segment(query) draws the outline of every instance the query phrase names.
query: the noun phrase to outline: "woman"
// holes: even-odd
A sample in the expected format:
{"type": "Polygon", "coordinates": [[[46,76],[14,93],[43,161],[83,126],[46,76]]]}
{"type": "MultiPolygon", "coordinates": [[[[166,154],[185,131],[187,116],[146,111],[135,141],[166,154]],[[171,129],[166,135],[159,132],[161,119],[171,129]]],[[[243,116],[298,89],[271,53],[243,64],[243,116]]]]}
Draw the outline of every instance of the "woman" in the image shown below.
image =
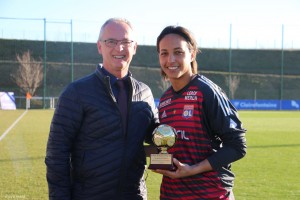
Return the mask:
{"type": "Polygon", "coordinates": [[[197,67],[196,56],[198,51],[196,42],[190,31],[183,27],[177,26],[167,26],[157,38],[157,48],[162,76],[170,81],[171,87],[166,90],[160,99],[159,110],[160,123],[169,125],[175,128],[177,133],[177,143],[167,151],[174,156],[173,163],[177,167],[176,171],[160,170],[153,170],[163,175],[160,198],[163,199],[234,199],[232,191],[234,176],[230,169],[231,163],[245,156],[246,152],[246,144],[245,134],[246,130],[242,128],[242,124],[238,117],[237,111],[230,102],[220,87],[204,76],[197,73],[197,67]]]}

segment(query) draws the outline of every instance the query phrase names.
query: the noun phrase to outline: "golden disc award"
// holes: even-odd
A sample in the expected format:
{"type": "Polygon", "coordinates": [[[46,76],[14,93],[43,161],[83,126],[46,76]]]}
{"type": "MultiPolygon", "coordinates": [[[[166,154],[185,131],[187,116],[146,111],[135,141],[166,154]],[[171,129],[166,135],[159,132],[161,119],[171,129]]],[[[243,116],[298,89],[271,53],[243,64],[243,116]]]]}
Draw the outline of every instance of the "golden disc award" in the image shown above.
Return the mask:
{"type": "Polygon", "coordinates": [[[175,143],[177,138],[176,130],[172,127],[168,125],[162,124],[163,125],[159,125],[153,132],[152,135],[152,139],[154,143],[154,144],[160,151],[160,153],[156,154],[151,154],[150,157],[150,164],[148,168],[151,169],[175,170],[175,166],[173,164],[173,155],[168,153],[167,150],[172,147],[175,143]]]}

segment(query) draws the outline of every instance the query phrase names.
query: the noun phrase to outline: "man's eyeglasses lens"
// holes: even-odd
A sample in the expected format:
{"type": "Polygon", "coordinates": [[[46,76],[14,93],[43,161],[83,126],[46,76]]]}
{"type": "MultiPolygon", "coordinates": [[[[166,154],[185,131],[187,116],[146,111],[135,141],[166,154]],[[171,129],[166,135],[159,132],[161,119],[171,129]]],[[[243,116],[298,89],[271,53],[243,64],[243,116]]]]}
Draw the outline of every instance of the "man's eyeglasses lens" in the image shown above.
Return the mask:
{"type": "Polygon", "coordinates": [[[119,44],[123,46],[124,47],[130,47],[134,41],[130,40],[114,40],[110,39],[109,40],[105,40],[101,41],[104,42],[106,46],[110,47],[114,47],[118,45],[119,44]]]}

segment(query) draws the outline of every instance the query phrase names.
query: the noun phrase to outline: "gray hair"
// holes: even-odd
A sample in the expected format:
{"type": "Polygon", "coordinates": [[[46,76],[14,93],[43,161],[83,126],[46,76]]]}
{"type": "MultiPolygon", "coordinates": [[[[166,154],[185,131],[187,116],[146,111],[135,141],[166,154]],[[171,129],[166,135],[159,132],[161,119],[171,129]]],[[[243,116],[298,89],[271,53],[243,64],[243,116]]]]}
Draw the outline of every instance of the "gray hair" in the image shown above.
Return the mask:
{"type": "Polygon", "coordinates": [[[100,30],[99,36],[98,39],[99,42],[103,34],[103,32],[106,26],[110,23],[126,23],[133,31],[133,27],[132,25],[127,19],[123,18],[111,18],[107,20],[102,26],[100,30]]]}

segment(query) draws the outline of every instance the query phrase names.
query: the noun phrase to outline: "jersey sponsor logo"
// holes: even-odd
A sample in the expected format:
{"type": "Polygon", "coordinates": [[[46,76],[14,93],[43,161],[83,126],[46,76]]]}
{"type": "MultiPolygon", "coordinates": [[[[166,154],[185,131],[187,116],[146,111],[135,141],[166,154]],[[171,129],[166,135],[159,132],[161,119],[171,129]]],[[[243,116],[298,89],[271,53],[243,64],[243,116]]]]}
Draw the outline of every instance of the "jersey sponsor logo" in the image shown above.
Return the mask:
{"type": "Polygon", "coordinates": [[[187,119],[193,117],[194,105],[184,105],[182,117],[187,119]]]}
{"type": "Polygon", "coordinates": [[[171,98],[170,98],[166,100],[161,102],[159,105],[159,108],[162,108],[170,104],[171,102],[171,98]]]}
{"type": "Polygon", "coordinates": [[[197,100],[197,91],[188,91],[185,97],[185,100],[197,100]]]}
{"type": "Polygon", "coordinates": [[[184,130],[177,130],[176,132],[179,137],[180,134],[181,139],[184,140],[190,140],[186,135],[184,130]]]}

